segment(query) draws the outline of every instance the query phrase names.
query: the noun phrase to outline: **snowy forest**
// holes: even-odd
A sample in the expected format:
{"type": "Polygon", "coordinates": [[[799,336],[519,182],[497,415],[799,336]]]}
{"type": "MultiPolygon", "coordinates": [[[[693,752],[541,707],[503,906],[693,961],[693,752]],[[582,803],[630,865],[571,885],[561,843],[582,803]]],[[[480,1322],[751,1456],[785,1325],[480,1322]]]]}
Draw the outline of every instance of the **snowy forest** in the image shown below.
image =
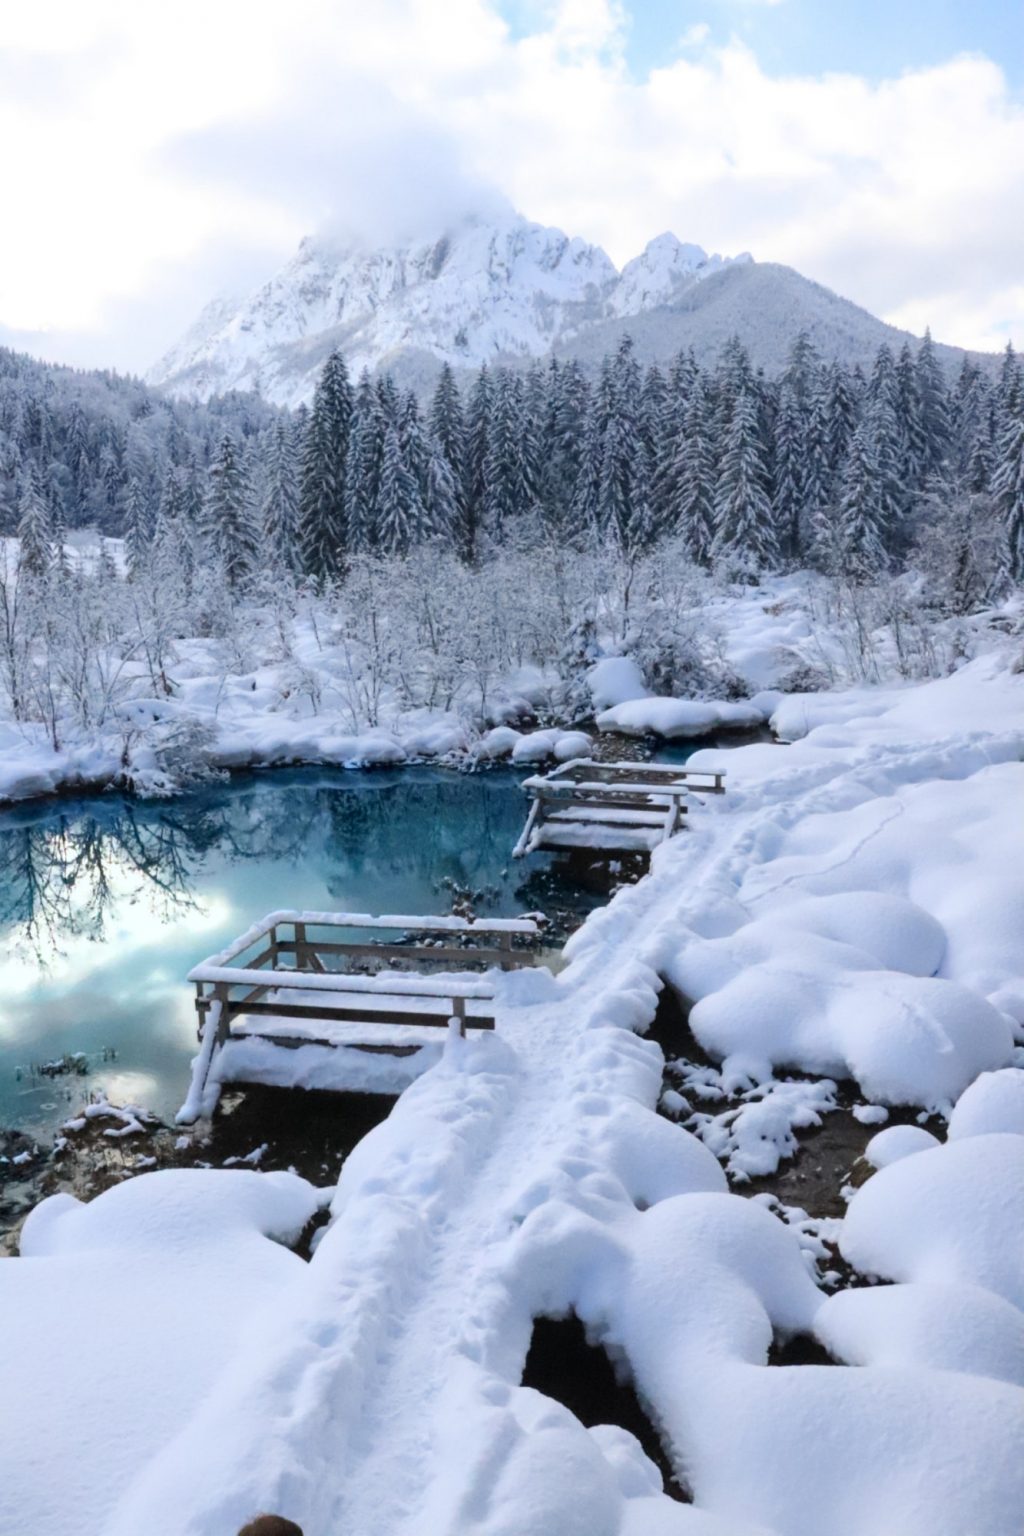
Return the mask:
{"type": "Polygon", "coordinates": [[[475,568],[507,546],[551,538],[574,549],[610,545],[631,557],[672,536],[692,562],[735,579],[802,565],[869,576],[909,564],[936,541],[963,545],[962,602],[1024,575],[1024,383],[1011,348],[993,379],[967,357],[955,381],[947,381],[928,335],[916,350],[880,348],[870,375],[822,362],[801,335],[778,381],[756,374],[738,337],[709,371],[684,354],[667,371],[638,365],[628,336],[592,382],[575,361],[518,371],[483,368],[463,396],[447,366],[426,406],[386,375],[352,384],[340,353],[328,358],[311,408],[288,416],[247,395],[231,395],[202,408],[168,400],[129,380],[50,369],[8,352],[0,355],[0,507],[7,531],[20,533],[27,567],[41,571],[66,530],[89,525],[127,540],[130,571],[169,550],[218,561],[233,592],[269,571],[326,584],[343,577],[352,554],[399,555],[433,541],[475,568]]]}
{"type": "Polygon", "coordinates": [[[1024,579],[1024,374],[1011,348],[990,374],[966,357],[958,376],[947,379],[928,336],[916,349],[880,350],[869,375],[820,358],[800,334],[778,380],[755,371],[737,338],[708,370],[684,354],[667,370],[640,367],[628,337],[591,378],[572,360],[521,371],[483,368],[463,389],[446,367],[428,401],[400,391],[388,374],[351,381],[341,354],[329,356],[310,408],[284,413],[242,394],[201,406],[172,401],[117,375],[73,373],[0,352],[0,513],[12,543],[0,592],[0,667],[11,717],[43,724],[55,751],[69,734],[99,732],[127,696],[172,697],[176,643],[193,636],[220,643],[225,673],[245,673],[267,658],[284,665],[289,691],[319,711],[323,679],[296,650],[296,622],[312,630],[318,650],[340,646],[338,689],[352,730],[380,724],[386,698],[403,709],[472,709],[485,722],[494,680],[525,664],[555,670],[563,683],[553,713],[573,717],[579,678],[599,638],[635,655],[656,691],[729,696],[738,686],[695,615],[708,592],[781,572],[818,571],[832,630],[850,639],[840,671],[826,661],[824,683],[880,676],[875,636],[882,625],[903,676],[934,675],[953,662],[933,645],[934,623],[974,614],[1024,579]]]}

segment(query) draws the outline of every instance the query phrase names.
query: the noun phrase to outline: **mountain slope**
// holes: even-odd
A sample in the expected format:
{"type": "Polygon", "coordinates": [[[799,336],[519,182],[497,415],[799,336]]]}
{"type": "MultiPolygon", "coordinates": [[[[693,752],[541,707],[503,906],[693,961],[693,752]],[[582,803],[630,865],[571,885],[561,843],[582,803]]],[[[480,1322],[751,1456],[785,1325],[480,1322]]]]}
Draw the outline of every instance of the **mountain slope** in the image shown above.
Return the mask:
{"type": "MultiPolygon", "coordinates": [[[[629,330],[642,360],[662,362],[690,346],[701,360],[713,357],[733,333],[742,336],[756,365],[771,373],[782,367],[795,335],[803,329],[825,358],[868,365],[883,341],[898,349],[909,336],[785,266],[712,256],[666,232],[618,272],[601,248],[510,214],[497,220],[468,219],[439,238],[387,250],[341,249],[311,238],[270,282],[241,302],[218,299],[150,373],[149,382],[177,395],[204,400],[229,390],[253,389],[277,404],[294,406],[309,400],[329,351],[340,347],[352,372],[388,368],[405,386],[426,387],[444,362],[471,371],[485,362],[520,364],[554,353],[593,364],[629,330]]],[[[949,363],[963,355],[954,348],[940,349],[949,363]]]]}
{"type": "Polygon", "coordinates": [[[556,343],[584,334],[596,324],[674,300],[730,263],[665,233],[619,274],[602,249],[512,215],[494,223],[471,219],[436,240],[397,249],[339,251],[324,242],[305,239],[295,257],[268,283],[239,305],[220,299],[209,306],[183,340],[152,369],[148,380],[177,394],[206,398],[231,389],[255,388],[274,402],[293,405],[309,399],[322,363],[332,347],[342,348],[352,371],[406,363],[424,353],[428,370],[444,361],[464,369],[497,359],[513,361],[545,356],[556,343]]]}

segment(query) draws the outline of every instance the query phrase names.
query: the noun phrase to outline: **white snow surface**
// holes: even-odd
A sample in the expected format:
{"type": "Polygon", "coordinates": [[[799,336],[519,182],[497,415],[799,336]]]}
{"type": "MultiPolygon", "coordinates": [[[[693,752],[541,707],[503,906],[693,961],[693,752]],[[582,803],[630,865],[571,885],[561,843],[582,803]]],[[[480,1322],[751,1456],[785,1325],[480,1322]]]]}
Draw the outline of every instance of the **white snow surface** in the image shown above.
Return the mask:
{"type": "MultiPolygon", "coordinates": [[[[5,1389],[18,1410],[7,1431],[6,1528],[71,1536],[90,1497],[89,1526],[107,1536],[223,1536],[264,1508],[290,1516],[311,1536],[358,1530],[361,1536],[849,1536],[1011,1536],[1024,1505],[1021,1317],[1024,1313],[1024,1151],[1010,1078],[1020,985],[1021,931],[1005,916],[1024,903],[1024,679],[987,657],[934,684],[835,699],[792,745],[739,747],[728,754],[729,794],[696,807],[687,831],[654,851],[651,874],[592,915],[566,947],[567,968],[504,977],[490,1038],[455,1037],[346,1162],[313,1261],[304,1265],[260,1234],[299,1226],[319,1197],[301,1182],[247,1172],[143,1176],[80,1209],[55,1197],[27,1225],[24,1257],[1,1266],[5,1389]],[[893,1283],[828,1301],[813,1279],[806,1231],[728,1189],[720,1162],[702,1141],[654,1111],[663,1090],[661,1050],[638,1034],[652,1020],[662,975],[694,1002],[691,1024],[728,1083],[757,1089],[745,1108],[787,1103],[772,1087],[775,1066],[855,1076],[872,1105],[906,1102],[960,1115],[961,1133],[882,1166],[853,1196],[839,1234],[842,1254],[861,1274],[893,1283]],[[629,1369],[695,1505],[674,1505],[631,1437],[610,1427],[587,1432],[566,1409],[519,1385],[534,1316],[572,1312],[629,1369]],[[813,1331],[845,1365],[769,1366],[772,1337],[813,1331]]],[[[700,752],[693,767],[725,767],[724,753],[700,752]]],[[[807,1097],[780,1119],[818,1110],[807,1097]]],[[[785,1136],[774,1122],[756,1141],[785,1136]]]]}
{"type": "Polygon", "coordinates": [[[595,718],[599,730],[616,732],[630,736],[654,735],[670,740],[705,736],[722,729],[751,729],[765,723],[767,716],[755,702],[741,702],[690,700],[660,697],[633,698],[603,711],[595,718]]]}

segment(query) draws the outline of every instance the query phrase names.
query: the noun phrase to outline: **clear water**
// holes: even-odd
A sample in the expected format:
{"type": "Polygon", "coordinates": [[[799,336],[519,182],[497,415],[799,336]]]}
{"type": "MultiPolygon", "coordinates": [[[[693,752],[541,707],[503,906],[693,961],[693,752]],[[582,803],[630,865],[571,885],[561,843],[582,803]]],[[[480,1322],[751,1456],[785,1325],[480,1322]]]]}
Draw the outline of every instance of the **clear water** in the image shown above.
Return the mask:
{"type": "Polygon", "coordinates": [[[559,884],[545,857],[514,863],[510,855],[527,810],[518,774],[506,768],[471,775],[416,768],[366,773],[307,769],[244,776],[173,801],[146,804],[111,795],[47,803],[0,814],[0,1125],[42,1133],[54,1127],[95,1088],[122,1102],[142,1102],[166,1118],[185,1097],[189,1061],[196,1048],[193,990],[183,979],[191,966],[222,947],[264,913],[277,908],[422,913],[450,911],[453,885],[474,891],[477,914],[508,915],[558,902],[580,911],[600,900],[559,884]],[[88,1076],[42,1076],[38,1065],[84,1051],[88,1076]]]}

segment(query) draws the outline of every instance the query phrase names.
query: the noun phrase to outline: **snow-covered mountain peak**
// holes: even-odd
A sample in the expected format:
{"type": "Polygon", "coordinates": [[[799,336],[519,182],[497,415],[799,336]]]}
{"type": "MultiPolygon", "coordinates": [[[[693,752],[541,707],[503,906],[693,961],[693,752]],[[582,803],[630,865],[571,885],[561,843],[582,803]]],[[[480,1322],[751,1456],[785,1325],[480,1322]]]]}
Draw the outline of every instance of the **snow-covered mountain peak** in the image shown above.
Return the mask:
{"type": "Polygon", "coordinates": [[[685,286],[708,276],[733,261],[751,261],[749,254],[731,260],[718,254],[710,255],[699,245],[681,242],[672,232],[665,232],[650,241],[641,255],[626,263],[611,302],[612,313],[621,317],[636,314],[672,301],[685,286]]]}
{"type": "Polygon", "coordinates": [[[305,238],[290,261],[269,282],[241,303],[220,300],[209,306],[185,337],[150,373],[150,381],[177,393],[205,398],[228,389],[255,388],[272,401],[293,405],[310,398],[323,361],[332,347],[341,347],[352,372],[391,363],[402,354],[419,354],[469,369],[490,361],[541,357],[565,337],[577,336],[594,323],[642,312],[672,300],[684,286],[723,266],[724,261],[667,233],[656,238],[620,274],[602,248],[517,215],[491,210],[487,217],[472,214],[432,237],[378,248],[322,236],[305,238]]]}

